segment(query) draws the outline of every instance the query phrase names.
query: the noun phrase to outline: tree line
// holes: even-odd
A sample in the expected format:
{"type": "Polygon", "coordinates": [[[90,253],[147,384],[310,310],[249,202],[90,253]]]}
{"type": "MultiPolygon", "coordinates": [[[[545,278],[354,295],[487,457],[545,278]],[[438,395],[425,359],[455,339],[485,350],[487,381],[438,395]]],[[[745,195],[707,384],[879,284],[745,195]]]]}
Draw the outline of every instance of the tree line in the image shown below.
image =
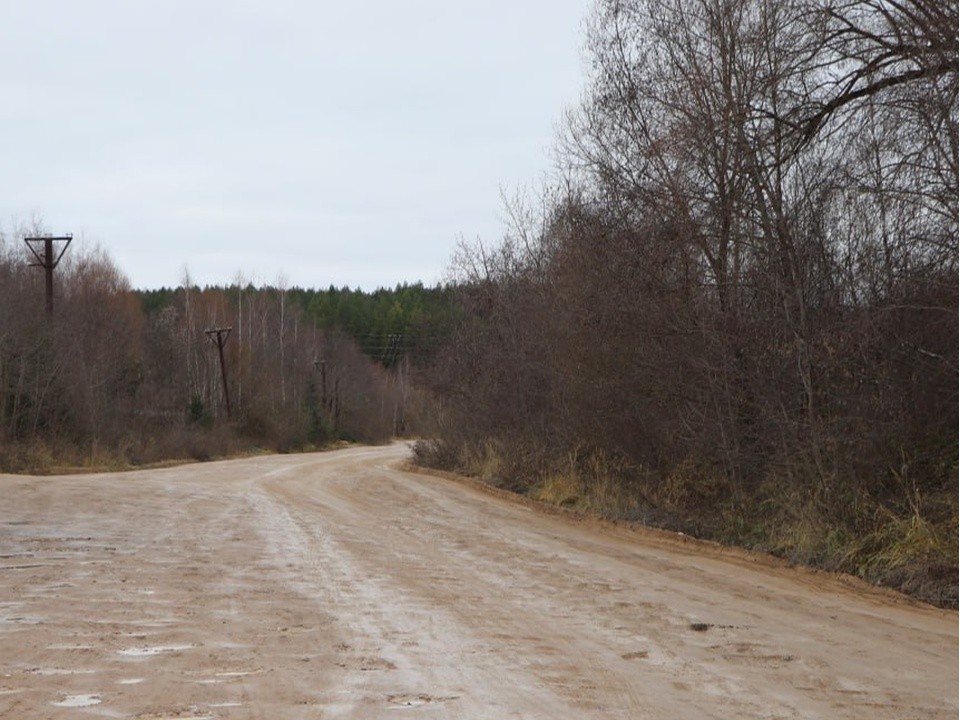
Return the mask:
{"type": "MultiPolygon", "coordinates": [[[[360,333],[362,325],[342,322],[343,316],[322,316],[305,306],[318,293],[248,285],[199,288],[186,275],[179,288],[156,291],[135,291],[104,251],[71,248],[56,271],[56,311],[51,318],[44,310],[43,273],[29,265],[30,257],[18,236],[43,234],[37,229],[0,237],[0,471],[45,470],[58,466],[122,466],[178,458],[204,459],[259,448],[287,451],[321,446],[336,440],[378,442],[418,428],[431,402],[414,384],[417,366],[411,364],[417,340],[434,332],[422,327],[417,303],[434,297],[423,287],[398,288],[390,315],[376,307],[363,331],[370,338],[382,328],[397,328],[391,356],[373,354],[349,332],[360,333]],[[230,328],[224,347],[224,378],[217,349],[205,331],[230,328]]],[[[358,292],[347,294],[355,306],[370,302],[371,295],[358,292]]]]}
{"type": "MultiPolygon", "coordinates": [[[[416,367],[428,366],[440,347],[448,342],[456,307],[453,287],[444,285],[428,287],[418,283],[400,283],[393,288],[381,288],[371,291],[331,286],[326,289],[296,287],[286,288],[266,286],[261,290],[275,300],[282,294],[285,300],[298,308],[304,319],[322,328],[337,329],[348,335],[367,356],[384,366],[391,366],[404,357],[416,367]]],[[[169,305],[176,304],[183,287],[136,291],[146,313],[150,315],[169,305]]],[[[258,291],[252,284],[238,281],[222,290],[239,295],[258,291]]]]}
{"type": "Polygon", "coordinates": [[[461,309],[454,336],[434,375],[445,402],[438,436],[417,446],[421,461],[476,473],[541,497],[773,551],[795,560],[859,574],[955,607],[957,594],[957,167],[957,6],[931,0],[599,0],[588,24],[589,76],[582,103],[568,114],[556,147],[563,171],[539,194],[508,203],[512,225],[500,245],[464,244],[455,259],[461,309]]]}

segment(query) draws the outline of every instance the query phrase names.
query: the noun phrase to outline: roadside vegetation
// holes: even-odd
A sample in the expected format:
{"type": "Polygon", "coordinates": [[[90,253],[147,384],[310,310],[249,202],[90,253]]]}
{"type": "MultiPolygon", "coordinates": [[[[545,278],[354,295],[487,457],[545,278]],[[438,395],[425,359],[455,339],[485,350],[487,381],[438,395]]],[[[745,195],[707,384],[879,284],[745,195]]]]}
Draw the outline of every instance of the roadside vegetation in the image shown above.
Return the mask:
{"type": "Polygon", "coordinates": [[[957,607],[958,266],[957,261],[957,5],[926,0],[833,2],[829,0],[600,0],[589,22],[589,77],[582,104],[570,112],[556,152],[565,172],[538,196],[507,203],[513,224],[501,245],[464,244],[455,261],[463,317],[436,374],[445,412],[436,438],[417,446],[421,463],[466,472],[541,499],[777,553],[796,562],[854,574],[947,607],[957,607]]]}

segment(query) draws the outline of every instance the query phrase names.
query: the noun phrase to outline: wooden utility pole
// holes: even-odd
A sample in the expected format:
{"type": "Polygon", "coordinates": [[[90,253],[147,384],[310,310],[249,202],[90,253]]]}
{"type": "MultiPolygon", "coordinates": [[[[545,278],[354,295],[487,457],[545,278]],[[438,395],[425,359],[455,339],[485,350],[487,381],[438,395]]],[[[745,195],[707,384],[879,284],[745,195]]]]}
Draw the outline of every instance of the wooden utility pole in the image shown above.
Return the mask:
{"type": "Polygon", "coordinates": [[[25,243],[38,261],[30,266],[45,268],[45,284],[46,312],[50,318],[53,314],[53,270],[57,267],[72,239],[72,235],[54,236],[30,237],[24,238],[25,243]],[[55,254],[54,243],[64,243],[55,254]]]}
{"type": "Polygon", "coordinates": [[[224,345],[232,330],[232,327],[208,329],[204,332],[211,341],[216,343],[219,353],[219,357],[221,372],[222,384],[225,400],[228,420],[232,418],[231,405],[227,379],[227,374],[224,355],[224,345]]]}
{"type": "Polygon", "coordinates": [[[321,405],[326,413],[328,409],[327,380],[327,369],[326,360],[324,359],[319,361],[321,372],[321,405]]]}
{"type": "Polygon", "coordinates": [[[339,426],[340,409],[339,386],[340,381],[338,376],[334,377],[333,395],[328,394],[327,369],[327,363],[326,359],[315,359],[314,364],[315,368],[319,369],[321,374],[321,406],[325,420],[335,432],[339,426]]]}

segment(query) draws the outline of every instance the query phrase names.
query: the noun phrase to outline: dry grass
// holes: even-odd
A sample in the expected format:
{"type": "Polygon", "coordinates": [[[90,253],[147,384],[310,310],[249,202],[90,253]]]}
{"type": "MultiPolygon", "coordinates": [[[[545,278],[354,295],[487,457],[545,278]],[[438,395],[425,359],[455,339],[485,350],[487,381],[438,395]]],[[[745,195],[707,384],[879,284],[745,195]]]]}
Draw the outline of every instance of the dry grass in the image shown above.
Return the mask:
{"type": "Polygon", "coordinates": [[[583,506],[583,491],[579,479],[571,474],[551,474],[535,485],[530,494],[534,499],[561,506],[583,506]]]}

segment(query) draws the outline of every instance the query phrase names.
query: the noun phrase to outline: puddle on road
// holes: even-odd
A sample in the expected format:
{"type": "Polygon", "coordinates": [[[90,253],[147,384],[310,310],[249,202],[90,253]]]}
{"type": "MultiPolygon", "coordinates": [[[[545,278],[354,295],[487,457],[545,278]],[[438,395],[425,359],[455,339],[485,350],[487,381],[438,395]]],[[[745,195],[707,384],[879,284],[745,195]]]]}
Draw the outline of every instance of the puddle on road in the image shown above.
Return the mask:
{"type": "Polygon", "coordinates": [[[73,708],[81,708],[99,705],[102,701],[101,696],[97,694],[82,694],[80,695],[67,695],[61,700],[50,704],[58,707],[73,708]]]}
{"type": "Polygon", "coordinates": [[[0,619],[0,623],[8,624],[29,625],[36,625],[45,624],[46,618],[39,616],[6,616],[0,619]]]}
{"type": "Polygon", "coordinates": [[[388,706],[391,709],[402,709],[418,707],[429,704],[438,703],[445,703],[459,699],[459,696],[434,696],[424,693],[418,694],[393,694],[387,696],[388,706]]]}
{"type": "Polygon", "coordinates": [[[232,680],[244,678],[248,676],[261,674],[263,671],[261,668],[255,670],[223,671],[215,673],[213,677],[204,678],[194,681],[196,684],[207,685],[215,685],[227,683],[232,680]]]}
{"type": "Polygon", "coordinates": [[[227,671],[215,673],[217,677],[242,677],[257,674],[259,674],[263,671],[258,669],[259,670],[237,671],[227,671]]]}
{"type": "Polygon", "coordinates": [[[76,587],[73,583],[65,582],[57,582],[57,583],[41,585],[35,585],[33,589],[34,590],[33,594],[42,597],[49,593],[57,590],[61,590],[76,587]]]}
{"type": "Polygon", "coordinates": [[[54,668],[32,668],[24,672],[30,674],[44,676],[57,676],[62,675],[66,676],[73,675],[94,674],[99,671],[95,669],[76,669],[54,668]]]}
{"type": "Polygon", "coordinates": [[[165,653],[179,652],[195,648],[195,645],[168,645],[166,646],[137,647],[118,650],[118,654],[129,657],[146,657],[153,656],[165,653]]]}
{"type": "MultiPolygon", "coordinates": [[[[33,563],[29,564],[9,565],[0,566],[0,571],[17,570],[25,570],[51,566],[49,563],[33,563]]],[[[56,568],[58,566],[52,565],[56,568]]]]}

